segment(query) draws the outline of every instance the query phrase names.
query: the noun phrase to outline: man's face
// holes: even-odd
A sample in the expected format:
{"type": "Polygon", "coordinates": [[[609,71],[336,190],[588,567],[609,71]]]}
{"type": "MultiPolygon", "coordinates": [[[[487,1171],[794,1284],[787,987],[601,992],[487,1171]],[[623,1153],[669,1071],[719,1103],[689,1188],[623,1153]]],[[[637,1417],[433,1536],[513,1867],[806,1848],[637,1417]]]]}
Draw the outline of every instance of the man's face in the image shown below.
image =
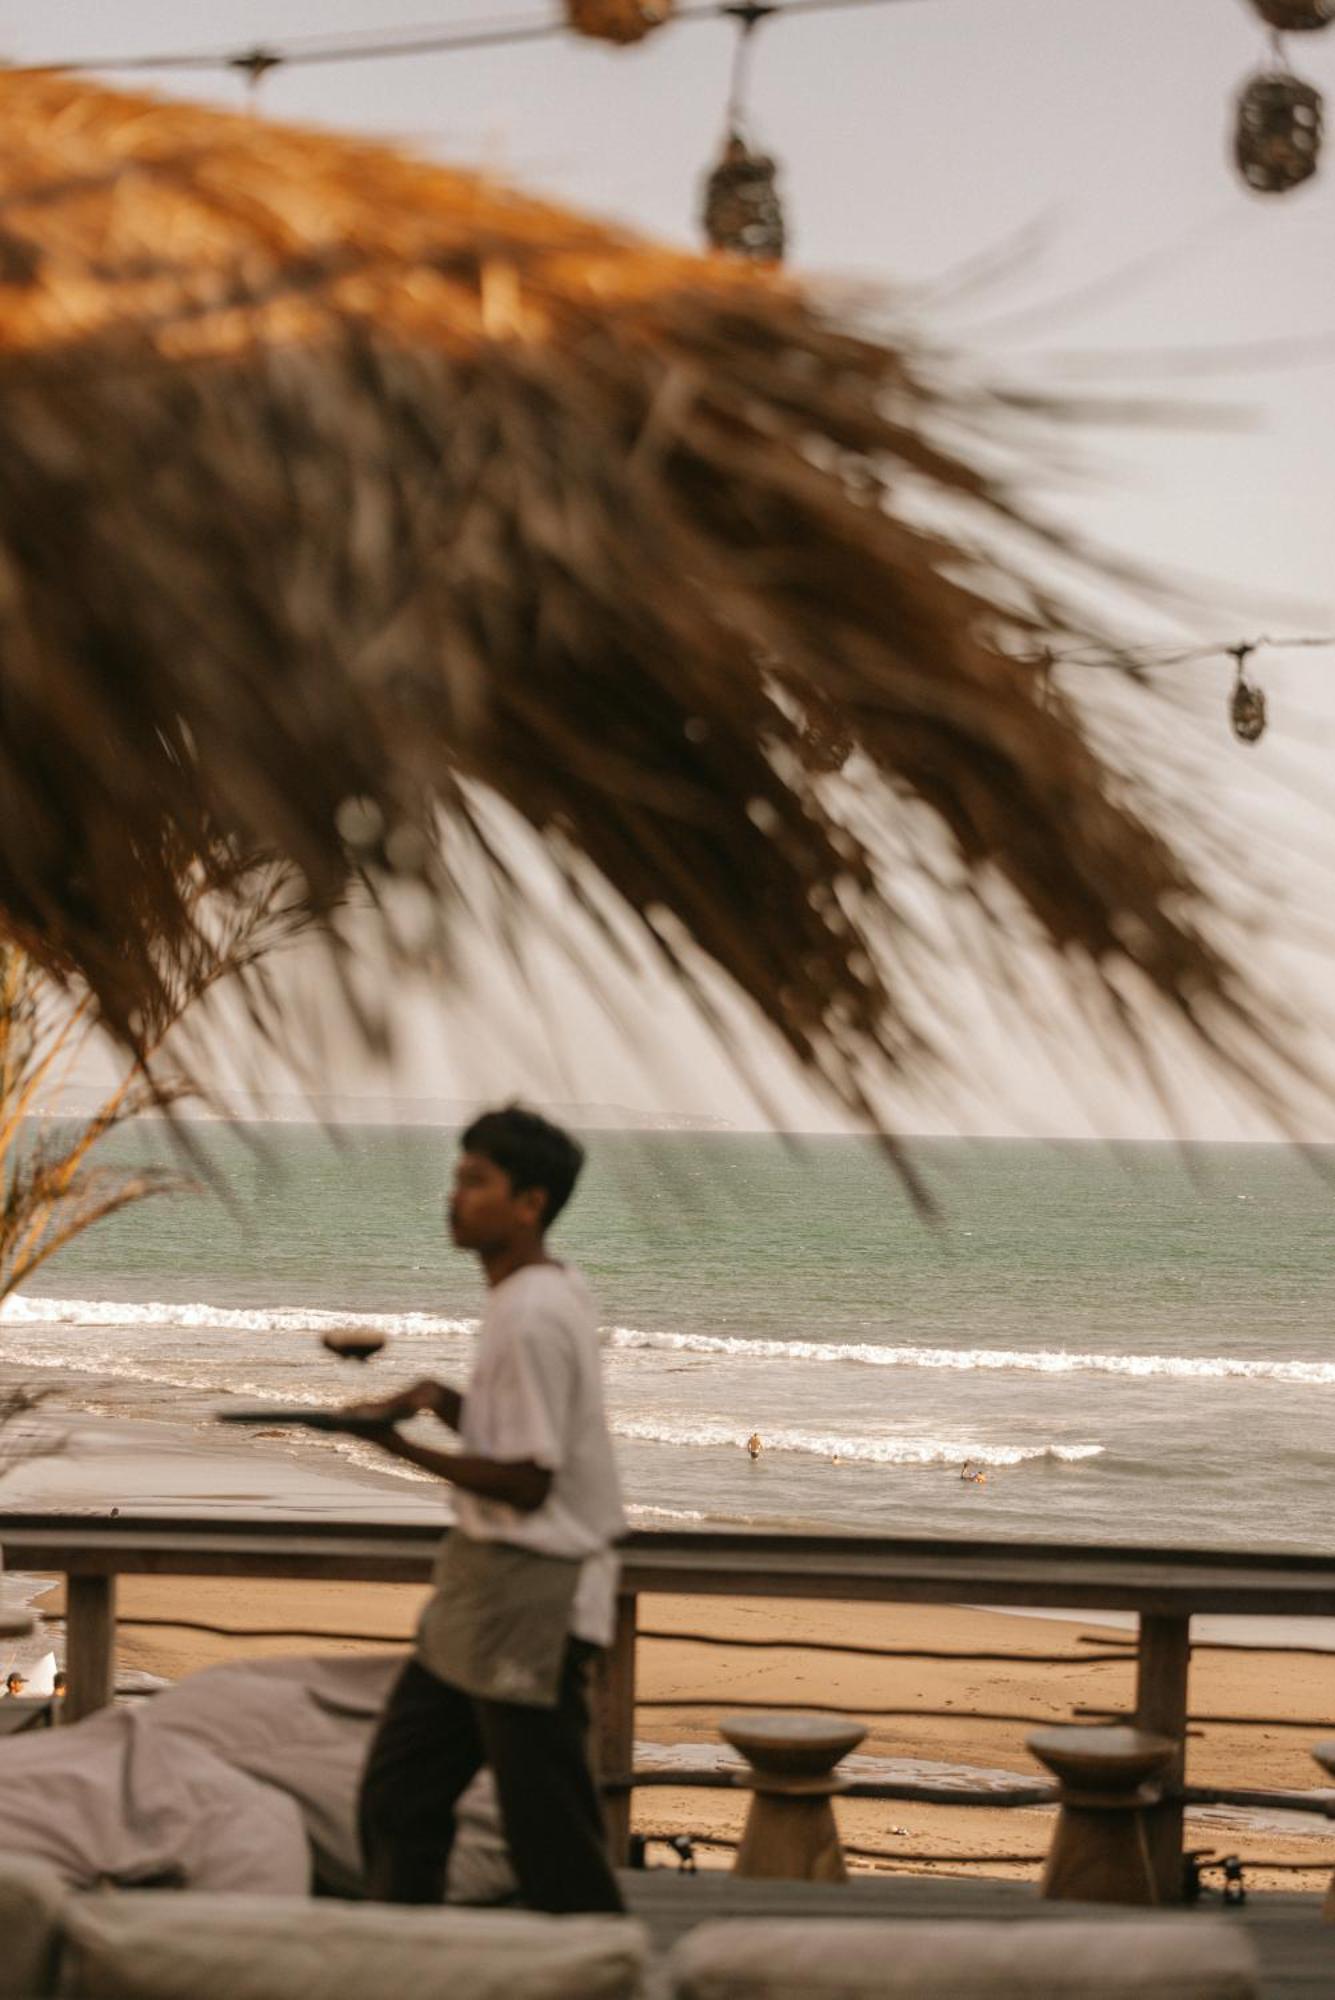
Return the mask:
{"type": "Polygon", "coordinates": [[[26,1684],[22,1676],[12,1673],[7,1679],[7,1691],[12,1696],[21,1694],[23,1689],[26,1684]]]}
{"type": "Polygon", "coordinates": [[[502,1252],[519,1234],[540,1225],[544,1201],[542,1190],[532,1189],[516,1192],[506,1171],[481,1154],[463,1152],[457,1162],[448,1208],[448,1224],[455,1247],[483,1254],[502,1252]]]}

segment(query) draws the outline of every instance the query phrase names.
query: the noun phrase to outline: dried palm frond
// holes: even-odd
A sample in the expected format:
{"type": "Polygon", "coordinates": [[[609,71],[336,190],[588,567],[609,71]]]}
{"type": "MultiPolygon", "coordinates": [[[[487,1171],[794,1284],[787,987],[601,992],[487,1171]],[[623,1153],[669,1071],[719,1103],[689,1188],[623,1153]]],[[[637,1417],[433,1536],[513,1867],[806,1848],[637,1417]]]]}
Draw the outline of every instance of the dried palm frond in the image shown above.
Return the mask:
{"type": "Polygon", "coordinates": [[[450,912],[436,833],[472,840],[504,876],[483,806],[499,797],[542,838],[586,904],[608,891],[704,1005],[700,964],[720,968],[842,1102],[863,1108],[870,1074],[922,1066],[934,1042],[909,957],[915,882],[887,878],[867,829],[873,803],[930,810],[963,884],[1005,883],[1062,958],[1114,983],[1128,969],[1208,1038],[1243,1022],[1233,968],[1206,937],[1191,867],[1150,827],[1026,653],[1088,626],[1051,591],[1053,538],[999,466],[1027,415],[939,385],[912,347],[858,334],[822,297],[768,272],[668,252],[491,185],[374,147],[39,76],[0,77],[0,923],[56,971],[85,977],[107,1022],[133,1045],[198,926],[185,868],[240,907],[255,853],[290,864],[307,909],[332,913],[353,878],[419,878],[450,912]],[[831,718],[857,753],[831,778],[831,718]]]}

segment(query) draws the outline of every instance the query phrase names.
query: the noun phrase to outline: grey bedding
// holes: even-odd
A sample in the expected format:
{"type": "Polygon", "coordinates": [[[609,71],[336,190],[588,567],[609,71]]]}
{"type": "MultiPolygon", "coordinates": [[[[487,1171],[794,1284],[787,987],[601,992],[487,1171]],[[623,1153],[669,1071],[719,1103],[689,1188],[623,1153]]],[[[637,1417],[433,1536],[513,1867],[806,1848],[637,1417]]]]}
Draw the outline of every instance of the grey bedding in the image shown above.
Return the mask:
{"type": "MultiPolygon", "coordinates": [[[[78,1724],[0,1741],[0,1850],[49,1861],[73,1887],[170,1879],[193,1889],[300,1895],[315,1880],[338,1896],[357,1895],[361,1885],[355,1822],[356,1786],[374,1723],[403,1658],[394,1654],[314,1656],[237,1662],[197,1673],[142,1703],[104,1711],[78,1724]]],[[[513,1887],[489,1779],[483,1774],[463,1801],[450,1879],[450,1901],[479,1903],[503,1900],[513,1887]]]]}

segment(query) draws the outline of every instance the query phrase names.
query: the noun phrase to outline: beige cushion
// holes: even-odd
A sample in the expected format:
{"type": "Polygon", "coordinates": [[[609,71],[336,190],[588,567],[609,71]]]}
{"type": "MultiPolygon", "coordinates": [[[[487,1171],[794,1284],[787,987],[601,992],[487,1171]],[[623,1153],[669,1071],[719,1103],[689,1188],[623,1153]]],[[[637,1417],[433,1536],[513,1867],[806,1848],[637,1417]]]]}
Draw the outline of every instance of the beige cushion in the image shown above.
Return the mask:
{"type": "Polygon", "coordinates": [[[1219,2000],[1253,2000],[1259,1991],[1254,1955],[1246,1937],[1217,1919],[1165,1915],[1146,1919],[1021,1921],[743,1920],[702,1925],[680,1942],[669,1959],[670,1987],[677,2000],[869,2000],[869,1996],[913,1995],[948,2000],[997,1996],[997,2000],[1219,2000]]]}
{"type": "Polygon", "coordinates": [[[77,2000],[347,2000],[389,1994],[396,2000],[631,2000],[647,1953],[642,1929],[627,1919],[405,1908],[283,1898],[265,1899],[164,1892],[130,1892],[80,1899],[68,1917],[65,1980],[77,2000]]]}
{"type": "MultiPolygon", "coordinates": [[[[56,1967],[62,1918],[70,1893],[56,1870],[42,1862],[0,1853],[0,2000],[25,2000],[51,1992],[56,1967]]],[[[0,1803],[3,1799],[3,1783],[0,1779],[0,1803]]]]}

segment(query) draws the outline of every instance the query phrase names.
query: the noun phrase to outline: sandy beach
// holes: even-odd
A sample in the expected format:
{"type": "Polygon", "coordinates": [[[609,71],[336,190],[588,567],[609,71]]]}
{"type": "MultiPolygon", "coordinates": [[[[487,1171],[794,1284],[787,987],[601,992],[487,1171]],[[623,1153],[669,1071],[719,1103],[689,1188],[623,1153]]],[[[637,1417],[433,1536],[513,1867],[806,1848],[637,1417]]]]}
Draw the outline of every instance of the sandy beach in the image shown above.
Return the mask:
{"type": "MultiPolygon", "coordinates": [[[[1112,1709],[1130,1704],[1134,1662],[1081,1663],[1082,1655],[1125,1647],[1127,1634],[1095,1625],[962,1608],[646,1597],[640,1600],[641,1627],[669,1637],[643,1639],[640,1649],[638,1738],[645,1761],[657,1746],[717,1746],[716,1717],[745,1702],[838,1703],[867,1718],[870,1732],[860,1754],[878,1759],[914,1759],[962,1770],[1038,1775],[1023,1743],[1028,1726],[1070,1718],[1073,1704],[1112,1709]],[[1012,1651],[1025,1657],[1009,1664],[867,1658],[855,1654],[730,1650],[690,1642],[686,1633],[959,1651],[1012,1651]],[[940,1718],[888,1716],[873,1711],[926,1707],[958,1712],[940,1718]],[[982,1719],[980,1713],[1030,1718],[1016,1722],[982,1719]]],[[[422,1595],[416,1587],[129,1577],[121,1579],[119,1668],[174,1679],[224,1658],[311,1650],[341,1651],[405,1641],[422,1595]],[[319,1637],[224,1637],[179,1627],[135,1623],[139,1620],[190,1620],[270,1635],[293,1628],[319,1637]]],[[[1193,1712],[1203,1716],[1271,1715],[1268,1726],[1206,1725],[1190,1740],[1190,1782],[1307,1789],[1318,1778],[1310,1744],[1329,1733],[1335,1658],[1201,1651],[1193,1667],[1193,1712]]],[[[1051,1833],[1049,1811],[842,1801],[837,1810],[846,1843],[885,1858],[852,1857],[854,1867],[904,1867],[893,1857],[930,1855],[954,1870],[1034,1877],[1035,1870],[1000,1857],[1041,1854],[1051,1833]]],[[[1310,1835],[1221,1811],[1191,1816],[1189,1844],[1244,1858],[1310,1862],[1310,1874],[1248,1872],[1253,1885],[1316,1889],[1335,1863],[1335,1834],[1314,1817],[1310,1835]]],[[[729,1791],[652,1788],[636,1794],[634,1825],[643,1833],[692,1833],[701,1843],[701,1863],[728,1866],[746,1799],[729,1791]]],[[[59,1585],[38,1601],[42,1610],[61,1610],[59,1585]]]]}

